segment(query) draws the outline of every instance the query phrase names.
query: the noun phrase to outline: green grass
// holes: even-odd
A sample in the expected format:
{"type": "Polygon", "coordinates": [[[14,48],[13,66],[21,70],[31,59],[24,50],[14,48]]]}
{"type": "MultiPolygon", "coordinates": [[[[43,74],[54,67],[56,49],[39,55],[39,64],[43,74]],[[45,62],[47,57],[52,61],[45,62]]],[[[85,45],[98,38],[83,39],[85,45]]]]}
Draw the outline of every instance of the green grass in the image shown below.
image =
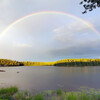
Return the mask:
{"type": "Polygon", "coordinates": [[[89,97],[93,98],[92,95],[90,97],[89,96],[88,94],[81,93],[81,95],[79,95],[79,99],[82,100],[91,100],[89,99],[91,98],[89,97]]]}
{"type": "Polygon", "coordinates": [[[77,95],[74,94],[74,93],[70,93],[66,96],[66,100],[78,100],[77,97],[78,99],[77,95]]]}
{"type": "Polygon", "coordinates": [[[57,92],[58,95],[62,95],[63,91],[60,89],[58,89],[57,92]]]}
{"type": "Polygon", "coordinates": [[[11,100],[13,95],[18,92],[18,88],[16,87],[11,87],[9,88],[1,88],[0,91],[0,100],[11,100]]]}
{"type": "Polygon", "coordinates": [[[96,91],[94,89],[84,90],[84,89],[79,91],[73,92],[67,92],[60,89],[56,90],[50,90],[39,93],[31,94],[27,91],[19,91],[17,87],[10,87],[8,88],[1,88],[0,91],[0,100],[100,100],[100,90],[96,91]]]}
{"type": "Polygon", "coordinates": [[[44,98],[42,94],[38,94],[33,97],[34,99],[32,100],[44,100],[44,98]]]}

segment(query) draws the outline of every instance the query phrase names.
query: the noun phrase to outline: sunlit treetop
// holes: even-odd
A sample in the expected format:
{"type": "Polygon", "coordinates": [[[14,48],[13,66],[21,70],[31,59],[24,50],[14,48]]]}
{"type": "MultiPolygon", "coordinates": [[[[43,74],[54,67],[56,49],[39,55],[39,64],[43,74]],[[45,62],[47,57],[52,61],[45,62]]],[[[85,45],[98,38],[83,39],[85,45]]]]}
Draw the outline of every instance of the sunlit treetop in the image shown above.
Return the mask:
{"type": "Polygon", "coordinates": [[[87,13],[87,11],[93,11],[91,10],[98,8],[96,7],[100,7],[100,0],[83,0],[80,2],[81,6],[82,4],[85,9],[86,10],[81,13],[84,13],[82,14],[87,13]]]}

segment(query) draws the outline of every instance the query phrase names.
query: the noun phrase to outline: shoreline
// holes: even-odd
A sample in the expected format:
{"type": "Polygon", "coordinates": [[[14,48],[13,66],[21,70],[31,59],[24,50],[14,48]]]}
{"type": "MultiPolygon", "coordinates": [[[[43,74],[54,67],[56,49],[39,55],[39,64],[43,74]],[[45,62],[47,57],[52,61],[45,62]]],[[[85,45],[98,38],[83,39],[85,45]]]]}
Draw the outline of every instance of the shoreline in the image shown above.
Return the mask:
{"type": "Polygon", "coordinates": [[[80,59],[64,59],[56,61],[50,62],[39,62],[25,61],[18,61],[6,59],[0,59],[0,66],[5,67],[7,67],[11,66],[9,67],[13,66],[11,67],[16,66],[100,66],[100,59],[91,59],[84,58],[80,59]]]}
{"type": "Polygon", "coordinates": [[[20,91],[17,87],[13,86],[13,87],[4,88],[0,88],[0,100],[100,100],[100,90],[91,89],[87,90],[88,89],[82,89],[78,91],[74,91],[68,92],[64,90],[60,89],[54,90],[49,90],[41,92],[36,92],[34,91],[31,93],[26,90],[27,91],[20,91]]]}

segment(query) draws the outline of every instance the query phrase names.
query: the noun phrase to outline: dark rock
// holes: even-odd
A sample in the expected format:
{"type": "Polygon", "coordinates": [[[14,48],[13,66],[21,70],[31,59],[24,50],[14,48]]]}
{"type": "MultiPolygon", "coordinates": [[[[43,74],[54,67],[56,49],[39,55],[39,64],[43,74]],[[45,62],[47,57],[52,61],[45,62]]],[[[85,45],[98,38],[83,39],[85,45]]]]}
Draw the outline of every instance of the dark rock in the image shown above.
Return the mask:
{"type": "Polygon", "coordinates": [[[0,72],[5,72],[5,70],[0,70],[0,72]]]}

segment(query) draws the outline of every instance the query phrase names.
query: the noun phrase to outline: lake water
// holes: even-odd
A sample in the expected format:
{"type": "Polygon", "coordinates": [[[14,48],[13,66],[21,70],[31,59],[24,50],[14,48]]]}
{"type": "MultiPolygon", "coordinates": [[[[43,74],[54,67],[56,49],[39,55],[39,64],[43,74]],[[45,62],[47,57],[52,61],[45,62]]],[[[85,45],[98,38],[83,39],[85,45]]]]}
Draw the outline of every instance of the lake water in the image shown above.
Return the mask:
{"type": "Polygon", "coordinates": [[[7,72],[0,72],[0,87],[13,86],[17,86],[22,90],[26,90],[26,89],[30,91],[37,90],[35,91],[49,90],[53,90],[61,88],[63,88],[69,91],[73,90],[77,90],[81,87],[86,87],[100,89],[100,67],[63,67],[45,66],[25,66],[21,67],[0,67],[0,70],[4,70],[7,72]]]}

